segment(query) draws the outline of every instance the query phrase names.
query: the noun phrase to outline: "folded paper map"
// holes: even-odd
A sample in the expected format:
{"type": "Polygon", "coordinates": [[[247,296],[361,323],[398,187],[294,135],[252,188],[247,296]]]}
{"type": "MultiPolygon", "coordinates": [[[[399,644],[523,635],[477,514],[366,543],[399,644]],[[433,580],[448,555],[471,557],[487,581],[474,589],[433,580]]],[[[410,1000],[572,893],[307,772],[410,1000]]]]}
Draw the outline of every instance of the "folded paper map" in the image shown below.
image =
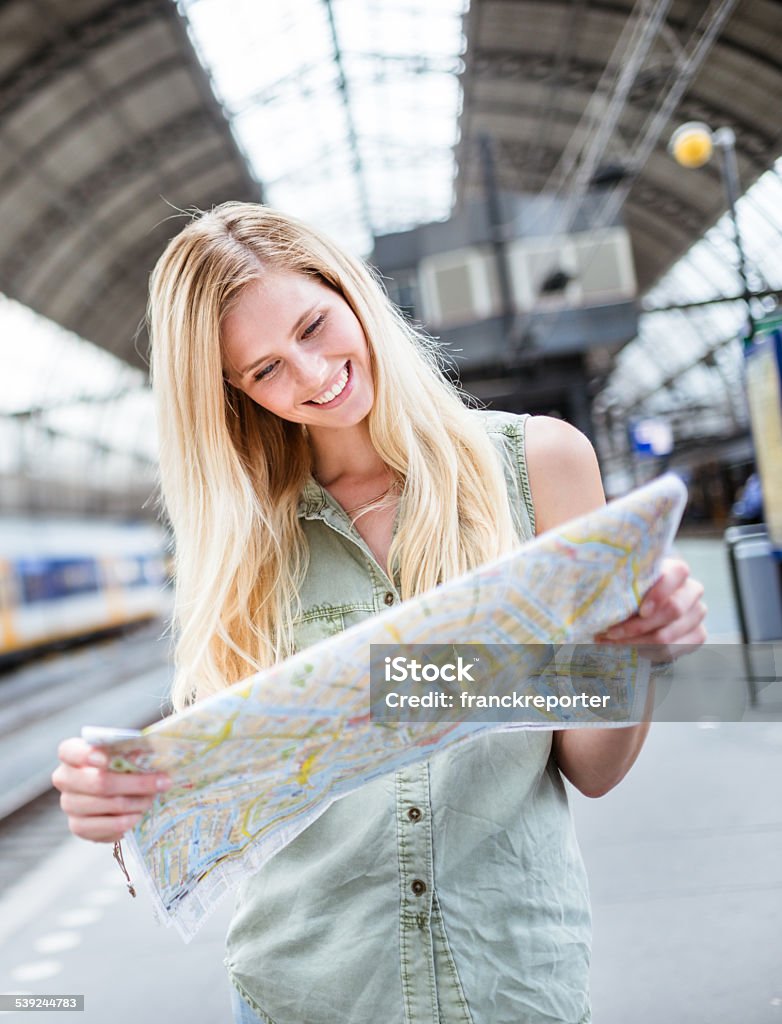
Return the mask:
{"type": "MultiPolygon", "coordinates": [[[[635,613],[646,590],[654,583],[674,537],[687,495],[680,479],[670,473],[599,510],[542,535],[515,552],[367,620],[138,733],[85,726],[84,738],[108,752],[114,771],[168,771],[174,782],[127,837],[129,849],[149,887],[159,917],[189,940],[222,895],[245,875],[261,867],[338,799],[371,780],[495,729],[607,726],[638,721],[644,701],[645,675],[620,667],[603,681],[620,711],[608,714],[604,708],[553,712],[543,699],[519,716],[491,722],[468,715],[432,716],[432,720],[392,721],[372,713],[369,679],[373,652],[418,645],[455,645],[493,652],[483,666],[499,665],[496,654],[504,646],[515,655],[511,666],[519,681],[514,689],[544,696],[558,645],[589,644],[595,634],[635,613]]],[[[479,698],[480,680],[468,685],[479,698]]]]}

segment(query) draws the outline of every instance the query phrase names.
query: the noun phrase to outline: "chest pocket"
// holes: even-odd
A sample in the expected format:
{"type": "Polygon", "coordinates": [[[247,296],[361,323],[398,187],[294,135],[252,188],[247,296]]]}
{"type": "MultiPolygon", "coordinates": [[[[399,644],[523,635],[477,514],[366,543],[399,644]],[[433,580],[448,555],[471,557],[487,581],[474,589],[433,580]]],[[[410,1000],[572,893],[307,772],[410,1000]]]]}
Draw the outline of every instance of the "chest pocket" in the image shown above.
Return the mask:
{"type": "Polygon", "coordinates": [[[320,641],[331,637],[343,631],[345,627],[345,619],[343,607],[325,604],[309,608],[309,609],[294,621],[294,637],[296,650],[300,651],[320,641]]]}

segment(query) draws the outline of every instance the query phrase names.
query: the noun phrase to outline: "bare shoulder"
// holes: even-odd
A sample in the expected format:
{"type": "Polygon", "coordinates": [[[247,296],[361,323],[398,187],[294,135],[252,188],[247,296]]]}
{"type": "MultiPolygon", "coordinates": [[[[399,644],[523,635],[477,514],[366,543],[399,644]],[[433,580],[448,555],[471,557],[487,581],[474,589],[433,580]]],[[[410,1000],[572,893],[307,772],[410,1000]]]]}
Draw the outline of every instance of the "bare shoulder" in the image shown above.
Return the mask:
{"type": "Polygon", "coordinates": [[[541,415],[528,417],[525,431],[527,455],[528,459],[535,459],[551,457],[578,459],[591,455],[594,459],[594,450],[588,438],[579,430],[564,420],[548,416],[541,415]]]}
{"type": "Polygon", "coordinates": [[[591,443],[584,434],[565,421],[545,416],[532,416],[527,421],[525,433],[526,460],[536,520],[536,532],[541,533],[563,522],[601,506],[605,501],[597,458],[591,443]]]}

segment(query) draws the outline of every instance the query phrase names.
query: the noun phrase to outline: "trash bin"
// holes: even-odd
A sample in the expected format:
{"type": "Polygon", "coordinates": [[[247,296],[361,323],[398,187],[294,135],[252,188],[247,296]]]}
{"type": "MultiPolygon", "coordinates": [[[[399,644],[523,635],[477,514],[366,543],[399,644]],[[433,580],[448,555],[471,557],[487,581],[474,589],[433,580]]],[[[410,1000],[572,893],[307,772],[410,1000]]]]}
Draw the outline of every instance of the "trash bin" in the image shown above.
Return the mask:
{"type": "Polygon", "coordinates": [[[743,643],[752,643],[782,640],[782,563],[775,555],[764,523],[727,528],[725,537],[743,643]]]}

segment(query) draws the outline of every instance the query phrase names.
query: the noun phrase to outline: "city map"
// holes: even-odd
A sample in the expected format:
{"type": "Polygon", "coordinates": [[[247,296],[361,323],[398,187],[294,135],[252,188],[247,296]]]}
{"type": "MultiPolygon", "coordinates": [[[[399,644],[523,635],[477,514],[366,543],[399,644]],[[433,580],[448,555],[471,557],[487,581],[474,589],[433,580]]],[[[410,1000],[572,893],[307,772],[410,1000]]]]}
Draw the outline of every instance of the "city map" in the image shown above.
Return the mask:
{"type": "Polygon", "coordinates": [[[600,659],[599,672],[577,671],[573,675],[592,676],[590,694],[612,694],[613,709],[552,710],[544,703],[555,687],[557,651],[563,645],[591,644],[593,635],[633,614],[656,577],[673,540],[687,495],[678,477],[669,474],[596,511],[542,535],[511,554],[371,618],[138,733],[86,726],[83,737],[110,753],[112,770],[168,772],[174,781],[126,838],[138,871],[149,888],[158,917],[189,941],[223,894],[294,839],[335,800],[369,781],[495,729],[624,725],[640,720],[648,674],[608,653],[600,659]],[[484,682],[494,693],[497,681],[512,670],[515,690],[525,689],[539,704],[499,721],[466,714],[433,715],[427,720],[391,720],[377,712],[374,665],[372,699],[369,682],[371,660],[391,649],[409,650],[410,645],[458,645],[458,651],[486,652],[484,682]]]}

